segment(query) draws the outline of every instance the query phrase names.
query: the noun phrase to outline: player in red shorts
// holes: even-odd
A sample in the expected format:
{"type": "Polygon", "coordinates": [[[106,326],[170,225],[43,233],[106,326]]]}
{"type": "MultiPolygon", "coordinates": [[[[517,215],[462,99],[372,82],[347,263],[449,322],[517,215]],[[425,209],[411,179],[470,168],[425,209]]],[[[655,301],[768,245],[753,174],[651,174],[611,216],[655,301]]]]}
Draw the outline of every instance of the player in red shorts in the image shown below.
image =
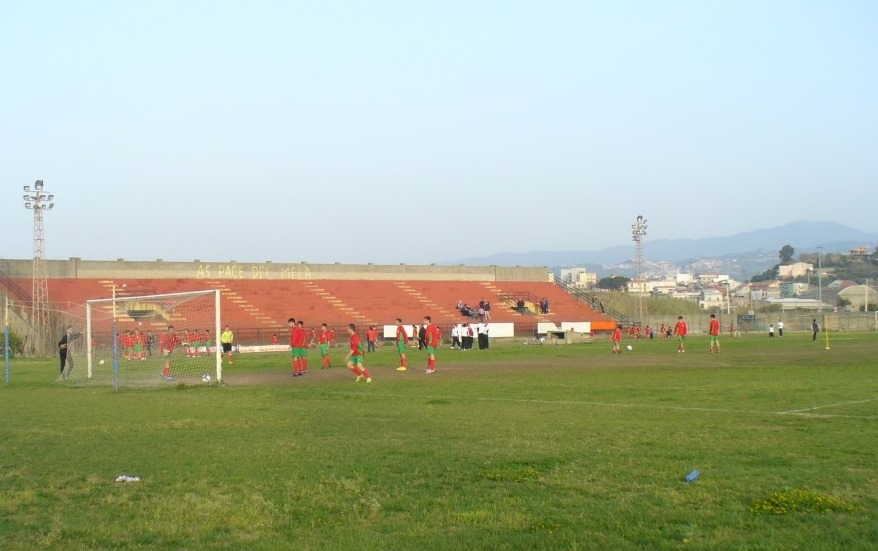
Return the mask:
{"type": "Polygon", "coordinates": [[[622,325],[618,323],[612,334],[611,339],[613,343],[613,348],[612,352],[615,354],[617,353],[621,353],[621,345],[620,347],[622,336],[622,325]]]}

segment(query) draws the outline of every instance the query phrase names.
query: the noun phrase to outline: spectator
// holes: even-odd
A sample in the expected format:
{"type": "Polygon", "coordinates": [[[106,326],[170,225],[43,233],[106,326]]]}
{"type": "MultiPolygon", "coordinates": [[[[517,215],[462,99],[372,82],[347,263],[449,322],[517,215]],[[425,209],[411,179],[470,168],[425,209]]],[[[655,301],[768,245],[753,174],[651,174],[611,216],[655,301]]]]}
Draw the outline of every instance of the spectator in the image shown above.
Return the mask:
{"type": "Polygon", "coordinates": [[[461,347],[460,334],[461,324],[457,324],[452,327],[451,331],[452,341],[452,349],[460,349],[461,347]]]}
{"type": "Polygon", "coordinates": [[[490,315],[491,309],[491,305],[489,301],[486,301],[485,304],[484,308],[485,312],[485,318],[488,320],[492,319],[491,318],[491,313],[490,315]]]}
{"type": "Polygon", "coordinates": [[[463,333],[462,338],[463,346],[463,350],[472,350],[473,337],[474,333],[473,328],[469,323],[465,323],[462,329],[463,333]]]}
{"type": "Polygon", "coordinates": [[[487,324],[483,323],[479,323],[477,327],[478,339],[478,345],[480,350],[485,350],[489,348],[488,341],[488,328],[487,324]]]}
{"type": "Polygon", "coordinates": [[[426,325],[421,325],[418,331],[418,349],[421,350],[426,348],[425,337],[426,339],[426,325]]]}
{"type": "Polygon", "coordinates": [[[374,353],[376,350],[376,342],[378,333],[374,325],[369,327],[366,333],[367,339],[367,353],[374,353]]]}

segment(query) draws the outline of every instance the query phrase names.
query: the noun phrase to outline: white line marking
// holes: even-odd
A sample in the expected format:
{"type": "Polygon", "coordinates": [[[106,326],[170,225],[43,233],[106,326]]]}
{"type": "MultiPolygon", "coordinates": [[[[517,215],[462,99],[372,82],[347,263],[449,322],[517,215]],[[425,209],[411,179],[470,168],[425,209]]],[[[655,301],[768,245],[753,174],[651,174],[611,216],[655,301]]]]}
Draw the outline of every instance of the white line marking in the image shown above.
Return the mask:
{"type": "Polygon", "coordinates": [[[835,407],[845,405],[849,405],[867,403],[872,402],[878,400],[878,397],[864,400],[852,401],[841,402],[830,404],[801,409],[779,412],[779,414],[793,414],[814,411],[820,409],[835,407]]]}
{"type": "Polygon", "coordinates": [[[834,404],[799,410],[775,411],[715,408],[659,405],[655,404],[634,404],[601,402],[577,400],[553,400],[502,398],[467,397],[444,395],[405,395],[369,393],[368,394],[358,393],[338,392],[338,394],[349,396],[371,396],[387,398],[398,398],[428,400],[482,401],[516,403],[529,403],[551,405],[583,405],[604,407],[653,409],[679,411],[693,411],[713,413],[750,414],[777,416],[794,416],[817,419],[842,418],[868,420],[878,420],[878,415],[857,415],[812,413],[817,409],[841,405],[865,403],[874,401],[878,398],[834,404]]]}

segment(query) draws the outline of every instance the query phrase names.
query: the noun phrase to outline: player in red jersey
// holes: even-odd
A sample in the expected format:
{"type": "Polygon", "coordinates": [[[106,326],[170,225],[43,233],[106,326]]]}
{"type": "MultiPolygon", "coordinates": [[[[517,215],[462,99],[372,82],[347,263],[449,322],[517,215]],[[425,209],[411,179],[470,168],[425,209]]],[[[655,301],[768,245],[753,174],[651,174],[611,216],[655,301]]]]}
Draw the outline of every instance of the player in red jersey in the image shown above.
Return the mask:
{"type": "Polygon", "coordinates": [[[171,356],[174,351],[175,347],[181,343],[174,329],[173,325],[168,325],[167,330],[160,337],[160,348],[165,361],[162,376],[165,380],[173,381],[174,379],[171,373],[171,356]]]}
{"type": "Polygon", "coordinates": [[[621,353],[621,345],[620,347],[622,336],[622,325],[618,323],[612,334],[611,339],[613,343],[613,348],[612,352],[615,354],[617,353],[621,353]]]}
{"type": "Polygon", "coordinates": [[[396,369],[399,371],[407,371],[407,360],[405,352],[408,341],[408,336],[402,322],[401,318],[397,318],[396,344],[400,359],[400,366],[396,369]]]}
{"type": "Polygon", "coordinates": [[[290,348],[292,357],[293,377],[299,376],[302,374],[301,369],[300,355],[299,348],[304,339],[304,335],[300,336],[299,333],[299,328],[294,318],[288,318],[288,324],[290,328],[290,348]]]}
{"type": "Polygon", "coordinates": [[[424,325],[426,326],[425,335],[425,344],[428,355],[427,369],[424,373],[435,373],[436,365],[435,351],[439,346],[441,334],[437,326],[433,325],[430,316],[424,316],[424,325]]]}
{"type": "Polygon", "coordinates": [[[132,343],[131,334],[130,330],[126,330],[120,338],[121,343],[124,351],[123,356],[126,360],[130,360],[131,358],[133,344],[132,343]]]}
{"type": "Polygon", "coordinates": [[[299,359],[302,374],[307,373],[308,365],[308,347],[311,345],[306,345],[305,341],[306,339],[307,333],[304,327],[304,322],[299,319],[298,324],[300,339],[300,343],[299,351],[300,355],[299,359]]]}
{"type": "Polygon", "coordinates": [[[683,316],[679,316],[674,328],[674,335],[676,335],[678,339],[678,353],[685,353],[685,338],[688,332],[688,328],[686,323],[683,318],[683,316]]]}
{"type": "Polygon", "coordinates": [[[719,337],[721,329],[720,323],[715,314],[710,314],[709,333],[709,353],[714,353],[714,346],[716,349],[716,353],[720,353],[720,348],[719,337]]]}
{"type": "Polygon", "coordinates": [[[331,334],[327,327],[326,323],[321,324],[321,330],[318,335],[319,344],[319,348],[322,360],[321,369],[327,369],[332,367],[330,358],[328,354],[328,349],[331,338],[331,334]]]}
{"type": "Polygon", "coordinates": [[[371,383],[371,378],[369,372],[363,363],[364,351],[360,342],[360,338],[356,331],[356,326],[350,323],[347,328],[350,335],[350,349],[345,359],[347,367],[356,375],[356,383],[365,378],[366,383],[371,383]]]}

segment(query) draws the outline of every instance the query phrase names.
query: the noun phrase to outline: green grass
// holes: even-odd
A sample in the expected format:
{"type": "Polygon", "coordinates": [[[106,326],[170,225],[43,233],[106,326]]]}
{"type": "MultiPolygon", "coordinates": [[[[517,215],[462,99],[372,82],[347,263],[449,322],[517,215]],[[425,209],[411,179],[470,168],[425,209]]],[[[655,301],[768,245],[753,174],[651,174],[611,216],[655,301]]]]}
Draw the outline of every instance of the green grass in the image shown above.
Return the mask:
{"type": "MultiPolygon", "coordinates": [[[[723,339],[723,354],[708,356],[706,338],[691,338],[687,354],[676,354],[673,341],[633,342],[634,351],[613,357],[607,341],[571,346],[523,346],[520,340],[496,345],[488,352],[440,350],[437,374],[424,375],[422,353],[410,351],[410,372],[396,373],[395,353],[387,346],[368,358],[375,382],[357,383],[340,367],[289,379],[287,354],[238,356],[226,375],[227,385],[115,391],[105,386],[72,388],[56,383],[56,361],[14,360],[11,385],[0,389],[0,531],[3,549],[717,549],[873,549],[878,537],[878,373],[875,334],[837,334],[830,351],[803,334],[779,338],[723,339]],[[122,473],[140,476],[142,482],[114,483],[122,473]],[[694,468],[703,474],[691,485],[682,480],[694,468]]],[[[344,349],[332,350],[339,364],[344,349]]]]}

